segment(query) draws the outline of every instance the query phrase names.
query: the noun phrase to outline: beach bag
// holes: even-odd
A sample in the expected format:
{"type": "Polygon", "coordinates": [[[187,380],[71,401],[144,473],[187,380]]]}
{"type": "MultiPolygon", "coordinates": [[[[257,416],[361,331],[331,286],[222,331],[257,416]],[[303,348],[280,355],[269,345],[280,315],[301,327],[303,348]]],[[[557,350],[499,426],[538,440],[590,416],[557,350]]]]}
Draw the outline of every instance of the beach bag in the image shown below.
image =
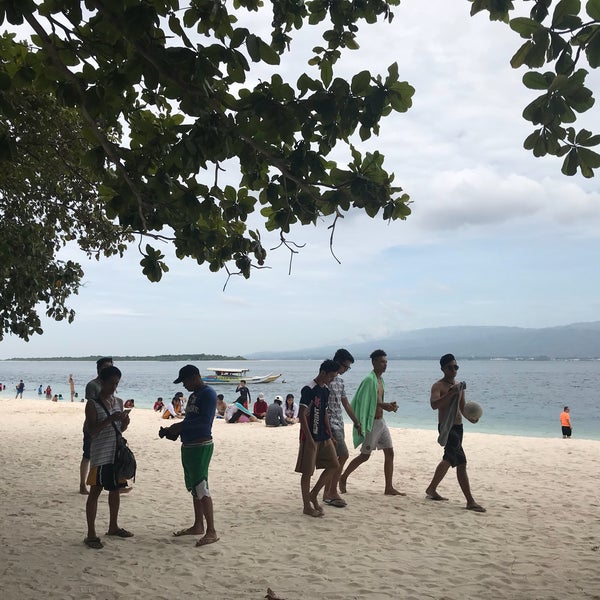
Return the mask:
{"type": "MultiPolygon", "coordinates": [[[[131,479],[135,480],[137,465],[135,457],[122,434],[113,422],[111,422],[116,434],[116,448],[114,461],[115,481],[126,479],[127,480],[131,479]]],[[[97,400],[104,409],[110,418],[110,414],[103,403],[97,400]]]]}
{"type": "Polygon", "coordinates": [[[128,479],[135,479],[137,465],[135,457],[132,451],[128,446],[127,441],[117,429],[115,425],[115,429],[117,432],[117,443],[114,463],[115,475],[117,480],[128,479]]]}

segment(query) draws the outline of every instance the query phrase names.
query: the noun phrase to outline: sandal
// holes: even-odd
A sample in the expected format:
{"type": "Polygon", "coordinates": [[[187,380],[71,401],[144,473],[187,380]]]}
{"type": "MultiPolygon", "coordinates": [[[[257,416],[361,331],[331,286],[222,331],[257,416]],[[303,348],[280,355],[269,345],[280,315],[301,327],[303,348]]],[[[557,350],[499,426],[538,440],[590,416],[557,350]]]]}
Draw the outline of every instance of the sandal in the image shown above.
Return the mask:
{"type": "Polygon", "coordinates": [[[109,536],[114,536],[122,538],[126,538],[133,537],[134,534],[122,528],[118,528],[115,532],[107,532],[106,535],[109,536]]]}
{"type": "Polygon", "coordinates": [[[103,548],[103,544],[100,539],[101,538],[95,537],[93,538],[85,538],[84,540],[84,544],[88,547],[94,549],[101,549],[103,548]]]}

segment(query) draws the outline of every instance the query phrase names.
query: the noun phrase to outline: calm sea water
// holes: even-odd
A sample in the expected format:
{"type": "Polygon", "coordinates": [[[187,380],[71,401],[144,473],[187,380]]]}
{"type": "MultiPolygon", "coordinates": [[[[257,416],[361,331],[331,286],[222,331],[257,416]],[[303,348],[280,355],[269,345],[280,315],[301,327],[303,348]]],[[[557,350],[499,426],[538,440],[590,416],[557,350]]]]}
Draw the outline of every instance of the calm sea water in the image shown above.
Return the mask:
{"type": "MultiPolygon", "coordinates": [[[[575,437],[600,440],[600,395],[597,388],[600,378],[600,361],[495,361],[471,360],[460,362],[458,380],[467,382],[467,399],[479,402],[484,408],[483,417],[477,425],[465,424],[474,431],[540,437],[560,437],[559,415],[564,405],[570,405],[575,437]]],[[[386,419],[390,425],[398,427],[433,429],[437,427],[436,414],[429,406],[429,393],[431,386],[442,374],[436,361],[390,361],[385,376],[386,396],[389,401],[396,400],[400,407],[396,414],[386,412],[386,419]]],[[[78,394],[83,397],[86,382],[95,377],[95,363],[75,361],[0,361],[0,380],[7,388],[0,397],[14,397],[16,383],[22,378],[26,386],[25,397],[37,397],[37,387],[51,385],[53,393],[62,393],[64,401],[69,401],[68,375],[72,372],[78,394]]],[[[175,362],[133,361],[117,363],[123,374],[118,393],[123,399],[134,398],[138,408],[150,408],[159,395],[168,401],[182,387],[171,383],[177,376],[180,364],[175,362]]],[[[282,377],[274,383],[250,386],[252,398],[262,391],[269,402],[277,394],[293,393],[298,398],[301,387],[318,373],[319,360],[290,360],[264,361],[235,361],[195,363],[203,373],[207,367],[224,366],[249,368],[248,376],[282,373],[282,377]]],[[[344,378],[349,398],[362,379],[371,369],[370,361],[357,361],[344,378]]],[[[215,386],[228,403],[236,400],[235,386],[215,386]]]]}

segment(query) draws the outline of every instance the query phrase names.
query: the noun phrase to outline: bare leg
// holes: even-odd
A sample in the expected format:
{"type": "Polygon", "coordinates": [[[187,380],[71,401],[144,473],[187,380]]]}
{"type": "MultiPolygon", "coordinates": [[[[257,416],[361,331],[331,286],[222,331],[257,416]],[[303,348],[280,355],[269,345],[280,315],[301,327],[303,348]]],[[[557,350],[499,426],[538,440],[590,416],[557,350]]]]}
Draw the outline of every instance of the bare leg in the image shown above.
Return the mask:
{"type": "Polygon", "coordinates": [[[385,486],[384,495],[398,495],[405,496],[406,494],[397,490],[393,486],[394,455],[393,448],[383,448],[384,458],[384,470],[385,486]]]}
{"type": "Polygon", "coordinates": [[[95,521],[97,513],[97,508],[98,500],[103,487],[94,485],[90,487],[90,491],[86,503],[87,535],[87,539],[92,539],[97,537],[95,529],[95,521]]]}
{"type": "Polygon", "coordinates": [[[337,468],[326,468],[322,473],[310,493],[310,501],[315,509],[318,511],[323,512],[323,510],[318,501],[318,496],[321,489],[329,485],[332,477],[337,468]]]}
{"type": "Polygon", "coordinates": [[[347,489],[346,487],[348,476],[362,464],[369,460],[371,454],[363,454],[361,453],[353,459],[349,464],[345,471],[341,476],[339,480],[339,489],[341,493],[346,493],[347,489]]]}
{"type": "Polygon", "coordinates": [[[193,496],[194,522],[192,526],[188,528],[186,528],[173,532],[173,535],[177,537],[187,535],[200,535],[204,534],[204,508],[201,499],[193,496]]]}
{"type": "Polygon", "coordinates": [[[426,494],[429,499],[436,500],[447,500],[447,498],[442,497],[437,491],[438,486],[445,476],[447,472],[451,466],[449,462],[443,459],[437,466],[435,471],[431,482],[426,490],[426,494]]]}
{"type": "Polygon", "coordinates": [[[336,499],[341,500],[338,491],[338,483],[343,470],[344,465],[348,459],[348,455],[343,456],[338,456],[338,466],[333,473],[329,481],[325,486],[323,496],[323,500],[336,499]]]}
{"type": "Polygon", "coordinates": [[[119,530],[118,521],[118,514],[120,506],[120,494],[119,490],[113,490],[109,492],[108,500],[109,508],[109,522],[108,533],[112,534],[119,530]]]}
{"type": "Polygon", "coordinates": [[[212,498],[209,496],[203,496],[200,501],[203,514],[206,521],[206,533],[201,539],[196,542],[196,546],[202,546],[217,542],[219,539],[214,526],[214,518],[212,498]]]}
{"type": "Polygon", "coordinates": [[[82,457],[80,465],[80,494],[86,495],[89,493],[86,486],[87,475],[89,470],[89,462],[90,462],[88,458],[82,457]]]}
{"type": "Polygon", "coordinates": [[[471,493],[470,484],[467,473],[466,465],[458,465],[457,468],[457,478],[462,491],[467,501],[467,505],[466,508],[478,512],[485,512],[485,509],[478,504],[474,499],[471,493]]]}
{"type": "Polygon", "coordinates": [[[311,475],[303,473],[301,476],[301,488],[303,504],[303,513],[307,515],[315,517],[319,517],[323,515],[322,509],[313,508],[311,502],[311,498],[310,485],[311,475]]]}

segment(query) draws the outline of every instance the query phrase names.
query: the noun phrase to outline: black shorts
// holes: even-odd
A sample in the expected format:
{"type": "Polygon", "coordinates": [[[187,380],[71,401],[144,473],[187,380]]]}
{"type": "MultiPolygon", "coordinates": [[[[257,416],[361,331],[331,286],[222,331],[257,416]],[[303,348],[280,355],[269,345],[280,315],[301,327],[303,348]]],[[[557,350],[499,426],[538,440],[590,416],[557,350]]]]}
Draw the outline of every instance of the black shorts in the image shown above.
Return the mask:
{"type": "Polygon", "coordinates": [[[467,460],[462,446],[463,432],[463,424],[458,425],[454,425],[450,431],[444,451],[443,460],[447,461],[453,467],[467,464],[467,460]]]}
{"type": "Polygon", "coordinates": [[[571,437],[572,431],[571,427],[562,426],[562,432],[563,436],[571,437]]]}
{"type": "Polygon", "coordinates": [[[115,474],[114,464],[106,464],[101,466],[93,467],[90,471],[87,483],[92,486],[95,485],[102,487],[105,491],[115,491],[128,486],[126,481],[117,481],[115,474]]]}
{"type": "Polygon", "coordinates": [[[84,429],[83,434],[83,458],[89,460],[90,458],[91,444],[91,438],[90,434],[86,431],[84,429]]]}

